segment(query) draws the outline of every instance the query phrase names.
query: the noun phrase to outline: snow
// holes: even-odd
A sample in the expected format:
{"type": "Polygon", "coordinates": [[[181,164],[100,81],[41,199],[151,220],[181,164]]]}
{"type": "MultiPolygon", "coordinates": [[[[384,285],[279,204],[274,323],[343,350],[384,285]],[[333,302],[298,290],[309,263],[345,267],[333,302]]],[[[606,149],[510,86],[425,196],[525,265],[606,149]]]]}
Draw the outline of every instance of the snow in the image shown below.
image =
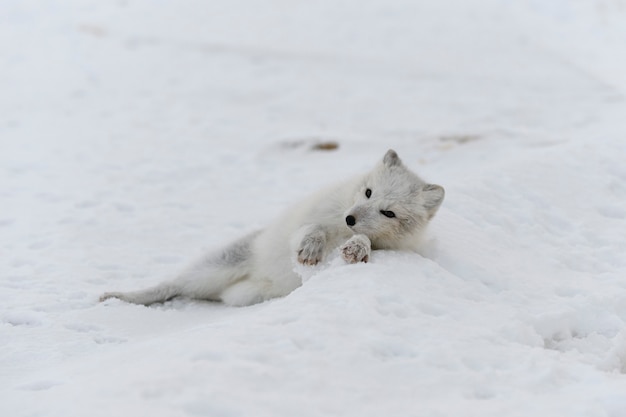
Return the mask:
{"type": "Polygon", "coordinates": [[[29,1],[4,3],[0,15],[0,414],[4,416],[321,416],[625,416],[626,407],[626,5],[623,1],[585,0],[537,1],[471,0],[411,1],[355,0],[300,2],[235,0],[230,2],[158,1],[29,1]],[[298,267],[305,284],[287,297],[242,309],[182,299],[149,308],[96,299],[103,291],[140,289],[175,274],[197,255],[267,223],[294,202],[323,185],[371,168],[390,147],[423,178],[446,187],[446,200],[431,225],[422,254],[376,251],[368,264],[346,265],[336,256],[316,268],[298,267]],[[310,150],[317,142],[336,141],[340,147],[333,151],[310,150]]]}

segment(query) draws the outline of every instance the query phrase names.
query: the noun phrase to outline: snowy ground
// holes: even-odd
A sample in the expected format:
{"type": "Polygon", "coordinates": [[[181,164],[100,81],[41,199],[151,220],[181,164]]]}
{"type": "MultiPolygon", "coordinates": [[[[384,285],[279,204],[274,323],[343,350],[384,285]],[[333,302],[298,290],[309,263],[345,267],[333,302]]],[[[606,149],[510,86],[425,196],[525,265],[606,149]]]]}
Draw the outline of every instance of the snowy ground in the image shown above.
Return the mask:
{"type": "Polygon", "coordinates": [[[622,0],[522,1],[486,0],[199,1],[34,1],[5,2],[0,9],[0,414],[4,416],[505,416],[626,416],[626,2],[622,0]],[[103,291],[143,288],[171,276],[201,252],[265,224],[293,202],[322,185],[372,167],[388,148],[395,148],[406,163],[427,180],[446,186],[447,197],[431,228],[424,254],[376,252],[368,264],[346,265],[338,260],[305,272],[306,284],[287,297],[244,309],[178,299],[152,308],[96,300],[103,291]],[[307,150],[312,140],[337,140],[340,149],[330,152],[307,150]]]}

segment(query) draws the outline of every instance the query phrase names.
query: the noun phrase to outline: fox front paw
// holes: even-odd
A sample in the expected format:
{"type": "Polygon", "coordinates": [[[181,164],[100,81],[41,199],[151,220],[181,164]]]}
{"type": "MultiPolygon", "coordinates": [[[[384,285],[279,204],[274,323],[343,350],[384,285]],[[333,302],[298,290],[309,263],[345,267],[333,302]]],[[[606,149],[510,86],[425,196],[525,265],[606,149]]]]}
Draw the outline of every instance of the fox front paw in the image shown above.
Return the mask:
{"type": "Polygon", "coordinates": [[[313,238],[306,238],[302,243],[302,247],[298,251],[297,259],[299,263],[309,266],[317,265],[322,259],[324,251],[324,246],[325,242],[323,239],[313,238]]]}
{"type": "Polygon", "coordinates": [[[342,257],[346,262],[351,264],[359,262],[368,262],[371,249],[371,242],[365,235],[356,235],[340,247],[340,252],[342,257]]]}

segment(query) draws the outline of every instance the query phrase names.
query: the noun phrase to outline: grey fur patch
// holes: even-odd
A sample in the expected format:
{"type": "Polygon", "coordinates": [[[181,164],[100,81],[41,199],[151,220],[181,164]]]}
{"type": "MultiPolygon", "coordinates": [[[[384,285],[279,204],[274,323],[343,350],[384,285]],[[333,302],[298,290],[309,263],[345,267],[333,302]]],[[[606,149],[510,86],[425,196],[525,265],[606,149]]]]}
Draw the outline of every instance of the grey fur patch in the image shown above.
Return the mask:
{"type": "Polygon", "coordinates": [[[233,266],[241,264],[251,258],[252,254],[252,242],[260,232],[260,231],[248,235],[234,242],[218,253],[215,263],[221,266],[233,266]]]}
{"type": "Polygon", "coordinates": [[[388,167],[397,166],[401,165],[401,161],[398,155],[394,150],[390,149],[391,150],[388,150],[383,159],[383,163],[388,167]]]}

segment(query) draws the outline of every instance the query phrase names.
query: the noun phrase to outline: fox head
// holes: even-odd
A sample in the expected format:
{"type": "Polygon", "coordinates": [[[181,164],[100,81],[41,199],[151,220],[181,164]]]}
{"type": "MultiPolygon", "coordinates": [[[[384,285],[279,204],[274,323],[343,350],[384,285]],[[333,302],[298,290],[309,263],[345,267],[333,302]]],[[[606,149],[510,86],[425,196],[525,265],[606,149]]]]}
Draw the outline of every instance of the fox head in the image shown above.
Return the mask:
{"type": "Polygon", "coordinates": [[[415,174],[405,167],[395,151],[389,150],[385,155],[383,159],[364,179],[354,198],[354,203],[345,213],[345,223],[354,233],[368,235],[374,248],[400,248],[411,244],[437,212],[445,196],[444,188],[438,185],[426,183],[415,174]]]}

